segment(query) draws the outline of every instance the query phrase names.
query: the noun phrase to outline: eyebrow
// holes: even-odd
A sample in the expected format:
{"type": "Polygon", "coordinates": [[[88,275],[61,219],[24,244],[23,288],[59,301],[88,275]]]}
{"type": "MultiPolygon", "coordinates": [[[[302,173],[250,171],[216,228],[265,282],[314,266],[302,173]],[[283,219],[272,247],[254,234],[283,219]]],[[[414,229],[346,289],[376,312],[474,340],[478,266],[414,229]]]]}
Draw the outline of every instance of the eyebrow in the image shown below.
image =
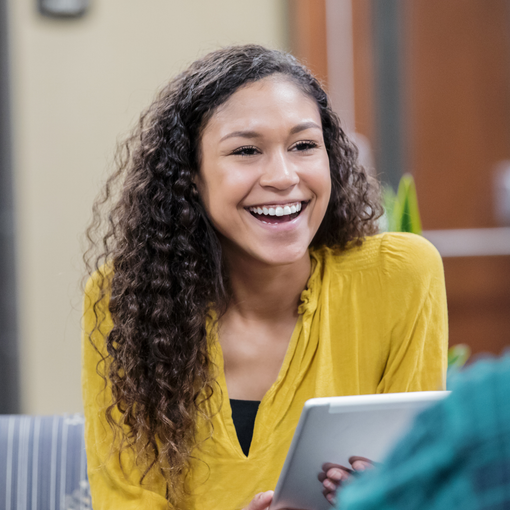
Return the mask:
{"type": "MultiPolygon", "coordinates": [[[[220,139],[220,143],[221,142],[227,139],[235,137],[248,138],[259,138],[263,135],[255,131],[243,130],[245,131],[238,131],[232,132],[226,135],[220,139]]],[[[290,130],[290,134],[295,134],[308,129],[318,129],[322,131],[322,128],[314,122],[310,121],[299,124],[295,126],[290,130]]]]}
{"type": "Polygon", "coordinates": [[[307,129],[319,129],[322,133],[322,127],[318,125],[314,122],[312,121],[308,121],[310,122],[305,122],[297,125],[290,130],[290,134],[295,134],[307,129]]]}

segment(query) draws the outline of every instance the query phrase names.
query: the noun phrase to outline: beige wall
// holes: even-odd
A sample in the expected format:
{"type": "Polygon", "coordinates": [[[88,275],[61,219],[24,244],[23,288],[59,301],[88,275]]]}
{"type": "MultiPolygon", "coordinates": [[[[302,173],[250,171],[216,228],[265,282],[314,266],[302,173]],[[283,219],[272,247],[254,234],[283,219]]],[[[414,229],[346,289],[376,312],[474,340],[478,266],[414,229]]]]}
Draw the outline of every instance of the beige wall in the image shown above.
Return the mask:
{"type": "Polygon", "coordinates": [[[22,394],[22,412],[43,414],[81,411],[80,370],[80,329],[81,303],[80,280],[83,274],[81,236],[90,217],[91,204],[106,174],[118,136],[126,131],[160,85],[198,56],[221,45],[251,42],[287,49],[285,0],[92,0],[89,13],[82,19],[58,20],[41,17],[35,10],[36,0],[10,0],[10,30],[12,71],[15,175],[17,210],[18,256],[22,394]]]}

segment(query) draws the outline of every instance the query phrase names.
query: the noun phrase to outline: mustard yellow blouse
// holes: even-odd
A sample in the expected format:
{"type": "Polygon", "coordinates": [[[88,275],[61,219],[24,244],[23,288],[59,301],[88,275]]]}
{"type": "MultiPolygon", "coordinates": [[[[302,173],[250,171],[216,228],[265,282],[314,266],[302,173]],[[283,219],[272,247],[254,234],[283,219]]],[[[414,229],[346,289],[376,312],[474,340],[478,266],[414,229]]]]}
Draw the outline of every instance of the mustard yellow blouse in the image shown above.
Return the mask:
{"type": "MultiPolygon", "coordinates": [[[[311,251],[314,268],[307,287],[302,293],[298,320],[278,377],[261,402],[255,423],[252,444],[247,458],[243,453],[236,437],[224,375],[221,349],[215,338],[211,338],[211,355],[218,368],[218,384],[222,391],[216,391],[211,402],[211,409],[221,409],[213,418],[214,432],[196,454],[189,486],[191,493],[185,507],[190,510],[231,510],[244,508],[257,492],[274,489],[304,403],[308,398],[317,397],[445,389],[447,342],[447,314],[442,262],[435,248],[423,238],[412,234],[387,233],[368,238],[360,248],[355,247],[341,253],[325,248],[311,251]]],[[[93,276],[86,287],[83,352],[83,388],[86,422],[85,428],[88,468],[94,510],[167,509],[163,478],[156,473],[140,487],[140,472],[135,465],[132,454],[124,453],[125,474],[120,470],[118,458],[112,450],[112,434],[104,418],[104,408],[109,399],[109,392],[95,370],[99,357],[87,338],[96,320],[90,306],[98,294],[97,283],[93,276]]],[[[101,331],[91,336],[98,349],[104,350],[104,335],[113,325],[105,309],[106,319],[101,331]]],[[[199,428],[197,435],[206,437],[207,432],[199,428]]]]}

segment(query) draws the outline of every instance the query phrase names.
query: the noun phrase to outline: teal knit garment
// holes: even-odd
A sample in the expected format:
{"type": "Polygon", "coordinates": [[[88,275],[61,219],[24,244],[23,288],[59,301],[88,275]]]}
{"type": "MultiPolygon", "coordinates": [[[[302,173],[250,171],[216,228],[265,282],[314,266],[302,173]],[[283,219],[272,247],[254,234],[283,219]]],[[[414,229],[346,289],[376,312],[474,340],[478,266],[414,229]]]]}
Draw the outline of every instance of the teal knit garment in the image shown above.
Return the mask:
{"type": "Polygon", "coordinates": [[[453,384],[451,396],[419,415],[411,431],[398,445],[381,466],[363,474],[346,487],[339,491],[337,510],[510,510],[510,354],[498,360],[482,360],[458,376],[453,384]]]}

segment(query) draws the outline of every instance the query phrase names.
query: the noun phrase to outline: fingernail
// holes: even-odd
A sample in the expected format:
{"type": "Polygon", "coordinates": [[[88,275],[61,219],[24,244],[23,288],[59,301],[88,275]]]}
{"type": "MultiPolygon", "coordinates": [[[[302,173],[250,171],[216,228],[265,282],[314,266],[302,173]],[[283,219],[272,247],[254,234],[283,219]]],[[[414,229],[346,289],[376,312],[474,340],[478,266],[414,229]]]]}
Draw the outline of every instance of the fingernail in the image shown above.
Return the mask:
{"type": "Polygon", "coordinates": [[[341,480],[343,477],[343,472],[339,469],[335,468],[328,471],[328,477],[337,480],[341,480]]]}

